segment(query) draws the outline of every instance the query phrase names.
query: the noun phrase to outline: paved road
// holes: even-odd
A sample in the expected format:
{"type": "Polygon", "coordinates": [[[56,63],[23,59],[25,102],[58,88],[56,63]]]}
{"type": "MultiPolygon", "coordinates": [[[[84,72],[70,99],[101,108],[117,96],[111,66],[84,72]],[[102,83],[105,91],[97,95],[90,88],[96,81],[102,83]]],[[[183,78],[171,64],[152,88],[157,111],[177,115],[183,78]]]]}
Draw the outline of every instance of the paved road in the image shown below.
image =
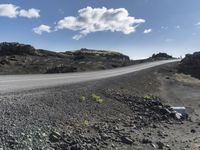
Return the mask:
{"type": "Polygon", "coordinates": [[[62,85],[76,83],[87,81],[95,80],[112,77],[130,73],[142,70],[160,65],[177,61],[181,61],[179,60],[163,60],[165,61],[161,61],[146,63],[140,64],[126,67],[108,70],[96,71],[90,72],[74,73],[54,74],[46,74],[26,75],[0,75],[0,93],[4,93],[11,92],[27,90],[41,88],[59,86],[57,85],[62,85]]]}

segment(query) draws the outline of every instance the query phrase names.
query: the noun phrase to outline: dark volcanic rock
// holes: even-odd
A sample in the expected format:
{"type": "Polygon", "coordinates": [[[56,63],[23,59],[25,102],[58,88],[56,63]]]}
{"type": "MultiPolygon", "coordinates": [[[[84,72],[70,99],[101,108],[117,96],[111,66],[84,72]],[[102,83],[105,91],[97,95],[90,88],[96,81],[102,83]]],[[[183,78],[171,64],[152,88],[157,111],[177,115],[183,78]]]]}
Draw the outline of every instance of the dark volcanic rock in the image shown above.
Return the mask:
{"type": "Polygon", "coordinates": [[[195,133],[197,131],[195,129],[191,129],[191,133],[195,133]]]}
{"type": "Polygon", "coordinates": [[[158,143],[157,141],[158,149],[163,149],[164,145],[163,143],[159,141],[158,143]]]}
{"type": "Polygon", "coordinates": [[[186,74],[189,74],[195,77],[200,79],[200,52],[196,52],[192,54],[187,54],[183,60],[181,62],[179,66],[179,71],[186,74]]]}
{"type": "Polygon", "coordinates": [[[17,43],[11,43],[3,42],[5,43],[0,43],[0,56],[16,55],[37,55],[37,50],[33,47],[30,45],[21,44],[17,43]]]}
{"type": "Polygon", "coordinates": [[[110,69],[118,67],[121,67],[133,64],[129,57],[120,53],[116,52],[107,51],[101,50],[81,49],[76,51],[56,52],[40,49],[36,49],[30,45],[21,44],[17,43],[9,43],[5,42],[0,44],[0,74],[23,74],[46,73],[62,73],[71,72],[90,71],[95,70],[110,69]]]}
{"type": "Polygon", "coordinates": [[[113,60],[122,61],[130,61],[129,57],[120,53],[116,52],[107,51],[103,50],[97,50],[99,51],[83,48],[85,49],[82,49],[78,50],[73,53],[74,57],[74,60],[80,60],[92,58],[95,58],[99,60],[111,60],[115,61],[113,60]]]}
{"type": "Polygon", "coordinates": [[[61,137],[60,133],[56,132],[52,132],[49,136],[49,140],[52,142],[59,142],[61,139],[61,137]]]}
{"type": "Polygon", "coordinates": [[[122,136],[121,139],[123,143],[128,144],[132,144],[134,141],[128,137],[124,136],[122,136]]]}
{"type": "Polygon", "coordinates": [[[142,142],[144,144],[148,144],[152,143],[152,141],[148,139],[144,139],[146,138],[142,139],[141,143],[142,142]]]}
{"type": "Polygon", "coordinates": [[[151,58],[150,56],[150,59],[157,60],[163,60],[167,59],[171,59],[174,58],[166,53],[161,53],[161,52],[157,54],[153,54],[151,58]]]}
{"type": "Polygon", "coordinates": [[[51,68],[46,71],[46,73],[65,73],[72,72],[76,72],[77,70],[75,67],[71,66],[58,65],[58,66],[51,68]]]}
{"type": "Polygon", "coordinates": [[[108,94],[113,98],[128,105],[135,114],[135,119],[138,121],[134,124],[139,128],[150,125],[153,123],[157,123],[162,122],[169,123],[172,121],[181,121],[181,119],[179,119],[175,116],[174,115],[174,110],[168,105],[166,105],[162,104],[160,98],[151,96],[141,97],[124,95],[123,93],[115,93],[115,91],[109,91],[109,93],[108,94]]]}

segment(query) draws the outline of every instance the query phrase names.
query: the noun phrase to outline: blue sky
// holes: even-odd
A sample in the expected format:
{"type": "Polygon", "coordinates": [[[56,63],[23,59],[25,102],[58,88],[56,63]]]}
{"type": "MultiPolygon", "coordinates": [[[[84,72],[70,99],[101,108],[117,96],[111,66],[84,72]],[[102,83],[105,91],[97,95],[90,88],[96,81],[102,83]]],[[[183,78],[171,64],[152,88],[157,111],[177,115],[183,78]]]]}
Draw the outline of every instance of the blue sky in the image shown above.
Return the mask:
{"type": "Polygon", "coordinates": [[[31,44],[37,48],[41,48],[56,51],[76,50],[82,48],[88,48],[110,50],[118,51],[128,55],[134,59],[147,57],[154,53],[161,51],[177,56],[183,55],[187,53],[191,53],[200,49],[200,0],[50,0],[30,0],[26,1],[22,0],[0,0],[0,42],[6,41],[9,42],[17,42],[31,44]],[[92,12],[95,14],[96,18],[90,16],[92,12]],[[79,17],[84,14],[84,18],[79,17]],[[74,39],[72,38],[78,36],[74,39]]]}

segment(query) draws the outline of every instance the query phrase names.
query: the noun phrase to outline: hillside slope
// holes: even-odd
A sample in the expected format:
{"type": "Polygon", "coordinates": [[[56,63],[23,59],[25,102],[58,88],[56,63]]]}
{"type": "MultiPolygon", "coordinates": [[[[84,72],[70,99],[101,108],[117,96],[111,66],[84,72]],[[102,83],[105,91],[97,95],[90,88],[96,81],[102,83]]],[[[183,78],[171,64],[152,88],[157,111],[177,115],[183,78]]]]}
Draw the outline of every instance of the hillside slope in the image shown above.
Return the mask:
{"type": "Polygon", "coordinates": [[[94,50],[82,49],[73,52],[69,51],[63,52],[54,52],[40,49],[36,49],[32,46],[23,44],[15,43],[9,43],[3,42],[5,43],[0,43],[0,74],[21,74],[44,73],[64,73],[68,72],[87,71],[93,70],[110,69],[118,67],[126,66],[131,64],[131,61],[128,56],[115,52],[99,50],[99,51],[94,50]]]}

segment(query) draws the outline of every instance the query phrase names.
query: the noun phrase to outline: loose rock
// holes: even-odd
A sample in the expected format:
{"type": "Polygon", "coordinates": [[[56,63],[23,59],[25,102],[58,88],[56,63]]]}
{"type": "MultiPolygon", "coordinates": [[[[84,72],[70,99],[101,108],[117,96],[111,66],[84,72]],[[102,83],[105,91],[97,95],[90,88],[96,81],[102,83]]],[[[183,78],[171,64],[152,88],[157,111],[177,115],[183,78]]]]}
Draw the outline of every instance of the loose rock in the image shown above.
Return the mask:
{"type": "Polygon", "coordinates": [[[128,137],[122,136],[121,139],[123,143],[128,144],[133,144],[134,141],[128,137]]]}

